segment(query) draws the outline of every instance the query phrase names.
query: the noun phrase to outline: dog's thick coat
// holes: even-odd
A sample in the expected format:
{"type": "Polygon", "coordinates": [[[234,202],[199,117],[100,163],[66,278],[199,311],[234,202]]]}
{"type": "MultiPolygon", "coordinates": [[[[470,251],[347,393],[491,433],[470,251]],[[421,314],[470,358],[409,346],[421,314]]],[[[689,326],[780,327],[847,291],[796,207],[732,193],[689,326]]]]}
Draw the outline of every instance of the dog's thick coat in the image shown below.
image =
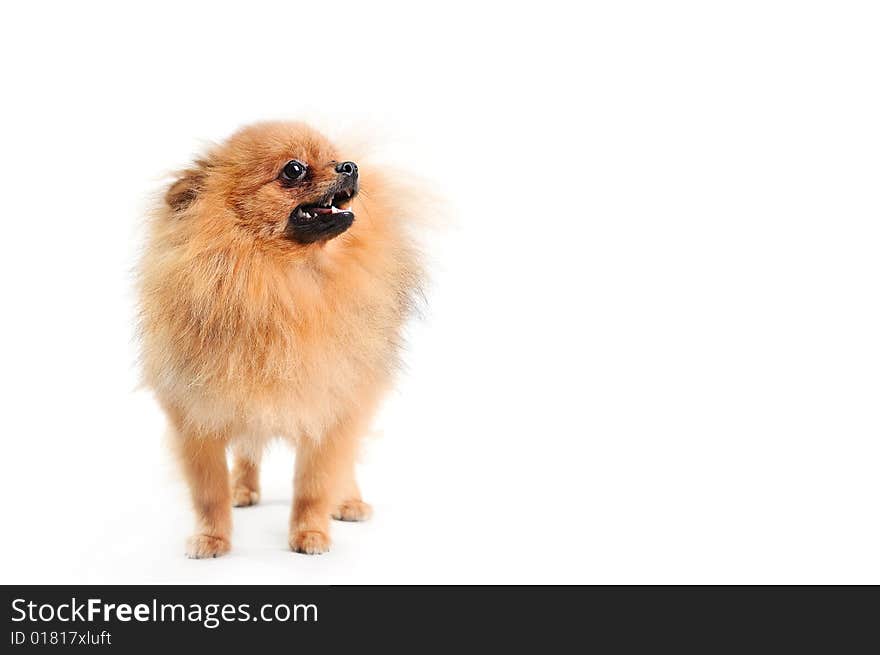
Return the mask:
{"type": "Polygon", "coordinates": [[[318,553],[329,549],[329,517],[362,521],[371,510],[362,500],[353,474],[357,446],[397,366],[401,330],[421,280],[421,266],[406,224],[416,209],[411,190],[360,161],[360,191],[349,204],[356,217],[350,228],[330,240],[304,244],[289,238],[288,221],[296,207],[326,195],[339,176],[333,166],[347,158],[324,137],[301,123],[262,123],[241,130],[179,175],[150,219],[146,246],[140,268],[140,330],[144,376],[167,414],[195,507],[197,528],[187,547],[190,557],[213,557],[230,550],[231,505],[251,505],[259,500],[258,473],[260,454],[267,440],[278,435],[297,447],[289,543],[295,552],[318,553]],[[302,184],[285,185],[281,171],[291,159],[306,163],[310,175],[302,184]],[[227,469],[226,448],[236,455],[231,477],[227,469]]]}

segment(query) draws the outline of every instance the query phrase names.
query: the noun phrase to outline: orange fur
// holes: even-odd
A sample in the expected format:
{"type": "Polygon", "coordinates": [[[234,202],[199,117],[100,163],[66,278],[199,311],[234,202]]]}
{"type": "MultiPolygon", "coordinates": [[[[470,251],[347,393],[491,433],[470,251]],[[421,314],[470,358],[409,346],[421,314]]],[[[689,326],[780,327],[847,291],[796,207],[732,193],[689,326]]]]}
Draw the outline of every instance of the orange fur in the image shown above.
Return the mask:
{"type": "Polygon", "coordinates": [[[301,123],[261,123],[242,130],[179,175],[152,216],[140,271],[140,327],[144,376],[168,415],[196,511],[197,529],[187,552],[192,557],[218,556],[230,549],[231,505],[251,505],[259,499],[258,461],[266,441],[278,435],[296,446],[295,496],[290,524],[290,548],[310,554],[329,549],[329,517],[357,521],[369,517],[369,506],[362,502],[353,474],[357,445],[397,366],[401,330],[421,278],[421,266],[407,226],[415,210],[411,189],[360,161],[360,193],[351,201],[356,220],[347,231],[328,241],[304,245],[287,238],[284,231],[292,209],[329,188],[336,178],[332,163],[346,159],[327,139],[301,123]],[[279,172],[291,158],[309,163],[309,190],[279,184],[279,172]],[[231,482],[224,457],[227,445],[236,453],[231,482]]]}

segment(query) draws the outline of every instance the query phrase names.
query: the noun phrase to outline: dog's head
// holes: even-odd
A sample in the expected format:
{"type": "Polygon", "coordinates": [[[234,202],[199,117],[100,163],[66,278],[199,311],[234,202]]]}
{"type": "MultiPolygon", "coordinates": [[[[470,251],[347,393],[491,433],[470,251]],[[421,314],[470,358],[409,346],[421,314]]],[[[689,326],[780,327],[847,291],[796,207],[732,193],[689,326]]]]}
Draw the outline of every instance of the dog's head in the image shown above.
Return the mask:
{"type": "Polygon", "coordinates": [[[183,220],[194,213],[209,221],[226,221],[262,240],[269,240],[288,248],[306,248],[314,244],[322,244],[346,231],[356,218],[351,206],[359,188],[357,164],[341,156],[325,137],[303,124],[276,122],[255,125],[241,130],[190,169],[183,171],[166,193],[165,200],[169,208],[183,220]]]}

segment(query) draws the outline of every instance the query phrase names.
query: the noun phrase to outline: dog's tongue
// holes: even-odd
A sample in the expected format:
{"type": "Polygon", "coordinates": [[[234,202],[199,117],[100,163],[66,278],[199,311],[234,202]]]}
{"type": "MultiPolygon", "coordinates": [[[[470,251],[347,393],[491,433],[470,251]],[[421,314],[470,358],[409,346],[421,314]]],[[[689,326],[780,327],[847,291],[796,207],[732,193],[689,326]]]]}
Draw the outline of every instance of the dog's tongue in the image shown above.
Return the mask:
{"type": "Polygon", "coordinates": [[[324,215],[341,213],[350,210],[344,210],[334,206],[330,207],[316,207],[311,210],[315,215],[324,215]]]}

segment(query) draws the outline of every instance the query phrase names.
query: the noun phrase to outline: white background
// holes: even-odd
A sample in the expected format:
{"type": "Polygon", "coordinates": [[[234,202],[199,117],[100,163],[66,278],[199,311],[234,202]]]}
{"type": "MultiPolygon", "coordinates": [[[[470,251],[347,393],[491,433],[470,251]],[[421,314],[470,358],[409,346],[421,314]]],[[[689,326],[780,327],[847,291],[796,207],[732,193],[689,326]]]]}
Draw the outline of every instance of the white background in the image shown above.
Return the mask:
{"type": "Polygon", "coordinates": [[[874,3],[821,2],[391,3],[334,3],[7,3],[0,19],[2,67],[0,282],[2,286],[2,583],[247,583],[880,583],[880,443],[880,313],[878,303],[880,228],[880,20],[874,3]],[[435,267],[427,317],[411,328],[406,371],[376,425],[361,467],[362,486],[377,515],[370,524],[333,524],[334,551],[318,558],[292,554],[285,547],[293,454],[279,445],[266,463],[262,506],[235,511],[234,551],[223,559],[190,562],[182,554],[191,519],[184,491],[163,445],[164,419],[147,391],[137,390],[132,283],[142,214],[170,170],[185,164],[205,140],[219,139],[254,119],[302,117],[339,130],[364,122],[400,163],[434,180],[449,209],[449,225],[426,236],[435,267]]]}

